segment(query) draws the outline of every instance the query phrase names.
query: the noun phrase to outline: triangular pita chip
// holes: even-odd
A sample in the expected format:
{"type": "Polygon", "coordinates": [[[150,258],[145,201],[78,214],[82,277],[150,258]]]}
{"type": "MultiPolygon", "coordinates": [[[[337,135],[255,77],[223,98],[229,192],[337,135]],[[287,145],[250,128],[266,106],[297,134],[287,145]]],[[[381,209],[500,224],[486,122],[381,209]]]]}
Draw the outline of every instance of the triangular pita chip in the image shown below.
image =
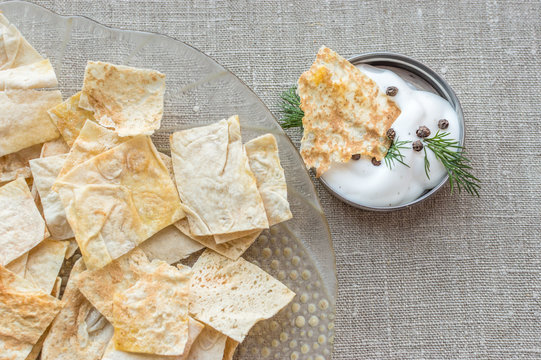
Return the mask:
{"type": "Polygon", "coordinates": [[[254,176],[249,167],[247,158],[242,146],[239,121],[237,115],[214,124],[190,129],[174,133],[171,137],[171,149],[176,183],[189,221],[191,233],[197,236],[234,233],[243,231],[267,228],[268,224],[262,200],[257,188],[254,176]]]}
{"type": "Polygon", "coordinates": [[[165,75],[155,70],[137,68],[100,62],[89,61],[85,70],[83,86],[79,104],[80,107],[94,112],[95,117],[100,124],[109,128],[113,128],[120,136],[150,135],[159,127],[163,115],[165,84],[165,75]]]}
{"type": "Polygon", "coordinates": [[[255,265],[241,258],[235,261],[226,258],[211,250],[206,250],[199,258],[192,269],[192,278],[190,292],[190,312],[192,316],[237,341],[241,343],[254,324],[261,320],[267,319],[273,316],[293,299],[295,294],[284,285],[255,265]]]}
{"type": "Polygon", "coordinates": [[[10,336],[22,342],[26,343],[35,344],[62,307],[62,302],[46,293],[36,288],[28,281],[12,273],[1,265],[0,267],[0,335],[6,336],[10,336]]]}
{"type": "Polygon", "coordinates": [[[34,183],[38,191],[40,197],[46,223],[52,237],[58,240],[63,240],[73,238],[74,234],[66,218],[66,214],[62,202],[58,193],[51,189],[66,160],[68,154],[62,154],[31,160],[30,165],[34,179],[34,183]]]}
{"type": "Polygon", "coordinates": [[[38,144],[1,157],[0,158],[0,183],[7,182],[14,180],[18,177],[22,177],[27,178],[31,177],[30,167],[28,161],[39,157],[43,145],[38,144]]]}
{"type": "Polygon", "coordinates": [[[132,352],[162,355],[180,355],[184,353],[188,338],[188,311],[189,301],[188,294],[191,272],[189,267],[184,266],[178,269],[160,260],[155,260],[148,266],[145,274],[131,287],[125,290],[114,294],[113,303],[113,319],[114,331],[113,340],[115,349],[132,352]]]}
{"type": "Polygon", "coordinates": [[[266,134],[250,141],[245,144],[245,147],[251,169],[255,176],[258,189],[261,195],[270,226],[274,225],[292,218],[292,216],[287,198],[287,188],[284,171],[280,163],[277,144],[275,137],[271,134],[266,134]]]}
{"type": "Polygon", "coordinates": [[[57,138],[60,134],[50,119],[47,110],[56,105],[62,101],[61,95],[59,91],[17,90],[2,91],[0,94],[0,129],[0,156],[16,152],[22,149],[57,138]]]}
{"type": "Polygon", "coordinates": [[[137,248],[127,254],[117,259],[100,269],[83,271],[76,279],[76,283],[78,288],[99,312],[105,316],[110,322],[113,321],[113,295],[118,292],[122,292],[136,283],[144,272],[146,267],[149,263],[144,252],[137,248]]]}
{"type": "Polygon", "coordinates": [[[8,21],[1,13],[0,15],[0,70],[13,68],[34,63],[43,60],[43,57],[28,43],[15,26],[8,21]]]}
{"type": "Polygon", "coordinates": [[[209,326],[206,326],[194,343],[191,349],[187,360],[219,360],[223,359],[227,338],[227,337],[209,326]]]}
{"type": "Polygon", "coordinates": [[[54,70],[48,58],[31,64],[4,70],[0,70],[0,91],[12,89],[26,89],[47,88],[56,87],[58,84],[54,70]]]}
{"type": "Polygon", "coordinates": [[[28,259],[26,264],[25,279],[31,282],[37,287],[49,294],[52,292],[58,274],[63,263],[68,243],[64,241],[46,239],[31,250],[28,255],[28,259]]]}
{"type": "Polygon", "coordinates": [[[27,252],[11,262],[5,266],[8,270],[17,275],[23,278],[24,278],[26,269],[26,264],[28,260],[28,252],[27,252]]]}
{"type": "Polygon", "coordinates": [[[155,259],[163,260],[170,264],[177,262],[202,249],[204,246],[182,233],[177,227],[170,225],[152,236],[146,240],[139,246],[151,261],[155,259]]]}
{"type": "Polygon", "coordinates": [[[300,151],[307,168],[316,168],[316,176],[320,176],[328,169],[332,162],[348,162],[355,153],[365,157],[380,160],[386,155],[390,142],[385,134],[400,113],[400,109],[379,87],[376,83],[345,59],[326,47],[321,47],[315,61],[309,70],[302,74],[298,82],[298,91],[304,116],[302,121],[304,130],[300,151]]]}
{"type": "Polygon", "coordinates": [[[160,230],[184,217],[177,191],[166,169],[149,137],[139,136],[91,159],[73,169],[55,183],[66,212],[68,221],[73,229],[87,268],[92,269],[101,267],[126,253],[160,230]]]}
{"type": "Polygon", "coordinates": [[[45,238],[49,236],[44,220],[41,216],[26,182],[22,177],[0,187],[0,265],[5,265],[27,252],[38,244],[45,238]]]}
{"type": "Polygon", "coordinates": [[[81,258],[74,265],[62,299],[65,306],[52,323],[49,333],[44,343],[41,360],[100,360],[113,334],[113,327],[90,303],[79,291],[74,280],[78,275],[85,270],[84,262],[81,258]]]}
{"type": "Polygon", "coordinates": [[[43,158],[62,154],[66,154],[70,151],[70,147],[66,143],[61,137],[57,138],[57,139],[44,143],[41,149],[40,157],[43,158]]]}
{"type": "Polygon", "coordinates": [[[81,93],[80,91],[48,111],[51,118],[57,127],[66,143],[71,147],[77,138],[83,126],[87,120],[95,121],[94,120],[93,112],[83,109],[78,106],[81,93]]]}

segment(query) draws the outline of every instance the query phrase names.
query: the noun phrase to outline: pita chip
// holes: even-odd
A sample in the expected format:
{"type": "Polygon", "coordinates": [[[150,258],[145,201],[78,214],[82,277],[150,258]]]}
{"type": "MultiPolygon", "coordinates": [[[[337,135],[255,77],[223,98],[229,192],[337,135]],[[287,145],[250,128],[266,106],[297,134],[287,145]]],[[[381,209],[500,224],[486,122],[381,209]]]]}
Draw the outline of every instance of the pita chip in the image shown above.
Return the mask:
{"type": "Polygon", "coordinates": [[[28,258],[28,253],[25,253],[5,266],[8,270],[17,275],[23,278],[24,278],[25,275],[26,265],[28,258]]]}
{"type": "Polygon", "coordinates": [[[165,261],[170,264],[175,263],[204,248],[204,246],[181,232],[179,229],[172,225],[170,225],[152,236],[146,240],[139,246],[151,261],[156,259],[165,261]]]}
{"type": "Polygon", "coordinates": [[[225,344],[225,348],[223,358],[222,360],[233,360],[233,357],[236,350],[239,344],[240,343],[228,337],[225,344]]]}
{"type": "Polygon", "coordinates": [[[309,70],[302,74],[298,82],[298,91],[304,116],[302,121],[304,130],[300,151],[307,168],[316,168],[316,177],[320,176],[328,169],[332,162],[348,162],[355,153],[364,157],[382,160],[385,156],[390,145],[386,133],[400,113],[398,106],[379,87],[374,81],[345,59],[326,47],[321,47],[315,61],[309,70]]]}
{"type": "Polygon", "coordinates": [[[34,345],[26,342],[22,342],[12,337],[6,336],[0,334],[0,360],[25,360],[31,353],[34,345]]]}
{"type": "Polygon", "coordinates": [[[78,290],[75,279],[86,269],[83,260],[79,259],[74,265],[62,299],[65,305],[53,322],[48,335],[44,342],[41,360],[100,360],[113,334],[113,327],[91,304],[78,290]]]}
{"type": "Polygon", "coordinates": [[[93,112],[80,108],[79,103],[81,92],[78,92],[63,102],[54,107],[48,111],[49,115],[61,134],[66,143],[71,147],[79,135],[82,128],[87,120],[95,121],[93,112]]]}
{"type": "Polygon", "coordinates": [[[91,302],[93,306],[111,322],[113,321],[113,294],[123,291],[134,285],[144,272],[149,262],[144,252],[141,249],[137,248],[127,254],[117,259],[100,269],[94,270],[88,270],[83,272],[75,278],[77,286],[83,295],[91,302]]]}
{"type": "Polygon", "coordinates": [[[66,211],[68,221],[73,229],[87,268],[92,269],[101,267],[126,253],[160,230],[184,217],[178,194],[166,168],[148,136],[138,136],[81,164],[56,181],[55,185],[66,211]]]}
{"type": "Polygon", "coordinates": [[[0,265],[5,265],[19,257],[37,245],[44,239],[49,236],[44,220],[41,216],[26,182],[22,177],[17,179],[1,187],[0,188],[0,223],[0,249],[0,265]]]}
{"type": "Polygon", "coordinates": [[[268,224],[262,200],[257,188],[255,178],[249,167],[247,158],[242,146],[239,121],[237,115],[214,124],[173,133],[171,137],[171,148],[176,184],[188,218],[191,232],[197,236],[224,234],[267,228],[268,224]]]}
{"type": "Polygon", "coordinates": [[[10,24],[9,20],[0,13],[0,70],[8,69],[26,65],[41,61],[43,58],[27,41],[13,24],[10,24]]]}
{"type": "Polygon", "coordinates": [[[113,319],[114,331],[113,340],[115,349],[123,351],[171,356],[183,354],[188,340],[188,309],[189,301],[188,294],[191,271],[189,267],[183,266],[178,269],[160,260],[155,260],[149,265],[146,273],[131,287],[121,292],[115,293],[113,299],[113,319]]]}
{"type": "Polygon", "coordinates": [[[114,348],[113,340],[110,342],[106,350],[102,360],[185,360],[187,359],[191,348],[193,344],[203,330],[205,326],[201,323],[190,317],[188,319],[188,327],[189,331],[188,336],[188,340],[183,354],[179,356],[167,356],[151,354],[147,354],[128,352],[121,351],[114,348]]]}
{"type": "Polygon", "coordinates": [[[28,281],[12,273],[2,266],[0,268],[0,335],[11,337],[24,343],[35,344],[54,318],[62,308],[62,302],[46,293],[36,288],[28,281]]]}
{"type": "Polygon", "coordinates": [[[150,135],[159,127],[163,115],[165,84],[165,75],[155,70],[137,68],[101,62],[88,61],[85,71],[82,93],[78,104],[82,108],[94,112],[94,116],[101,125],[113,129],[121,136],[150,135]]]}
{"type": "Polygon", "coordinates": [[[56,75],[49,59],[46,59],[27,65],[20,66],[12,69],[0,70],[0,91],[15,89],[25,89],[50,88],[58,86],[56,75]]]}
{"type": "Polygon", "coordinates": [[[40,197],[47,226],[52,237],[58,240],[64,240],[75,237],[70,225],[67,220],[65,211],[62,202],[58,193],[51,189],[66,160],[68,154],[62,154],[36,159],[30,160],[30,166],[33,174],[34,182],[40,197]]]}
{"type": "Polygon", "coordinates": [[[56,138],[60,135],[56,127],[50,119],[47,110],[61,102],[62,98],[59,91],[17,90],[2,91],[0,94],[0,131],[0,156],[10,154],[31,146],[37,144],[52,140],[56,138]]]}
{"type": "Polygon", "coordinates": [[[190,292],[190,314],[200,321],[212,327],[236,341],[241,342],[255,323],[273,316],[293,299],[295,294],[284,285],[255,265],[241,258],[233,261],[211,250],[206,250],[199,258],[192,269],[192,278],[190,292]]]}
{"type": "Polygon", "coordinates": [[[223,359],[227,338],[227,337],[209,326],[206,326],[194,343],[191,349],[187,360],[219,360],[223,359]]]}
{"type": "Polygon", "coordinates": [[[51,295],[57,298],[60,298],[60,295],[62,283],[62,279],[61,277],[57,277],[55,281],[51,295]]]}
{"type": "Polygon", "coordinates": [[[10,154],[0,157],[0,183],[12,181],[18,177],[31,178],[31,172],[29,164],[29,160],[39,158],[42,146],[41,144],[37,144],[10,154]]]}
{"type": "Polygon", "coordinates": [[[266,134],[250,141],[245,144],[245,147],[251,169],[255,176],[258,189],[261,195],[270,226],[274,225],[292,218],[292,216],[287,198],[287,188],[284,171],[280,163],[277,144],[275,137],[271,134],[266,134]]]}
{"type": "Polygon", "coordinates": [[[57,138],[57,139],[44,143],[41,149],[40,157],[43,158],[62,154],[66,154],[70,151],[70,147],[66,143],[61,137],[57,138]]]}
{"type": "Polygon", "coordinates": [[[68,244],[68,242],[48,239],[46,239],[31,250],[28,255],[28,259],[26,264],[25,279],[31,282],[37,287],[49,294],[53,291],[54,286],[57,276],[61,269],[68,244]]]}
{"type": "Polygon", "coordinates": [[[65,241],[68,242],[68,245],[65,256],[65,259],[69,259],[70,258],[74,255],[78,248],[78,245],[75,239],[76,238],[72,238],[65,241]]]}

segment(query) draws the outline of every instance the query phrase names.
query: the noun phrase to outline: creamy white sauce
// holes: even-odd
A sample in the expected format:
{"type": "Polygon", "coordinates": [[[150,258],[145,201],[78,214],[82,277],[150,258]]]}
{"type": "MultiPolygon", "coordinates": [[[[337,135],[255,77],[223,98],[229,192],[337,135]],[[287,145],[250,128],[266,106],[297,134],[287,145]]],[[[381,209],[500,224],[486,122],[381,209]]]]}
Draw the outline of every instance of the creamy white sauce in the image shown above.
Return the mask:
{"type": "MultiPolygon", "coordinates": [[[[330,169],[322,175],[326,183],[335,193],[348,200],[358,204],[375,207],[395,206],[405,204],[416,199],[426,191],[438,185],[446,175],[446,171],[443,165],[437,160],[432,152],[427,149],[428,158],[430,162],[430,180],[426,176],[424,166],[424,151],[415,152],[408,143],[407,149],[401,149],[407,167],[395,161],[394,166],[390,170],[383,160],[381,166],[374,166],[369,159],[351,160],[346,163],[332,163],[330,169]]],[[[398,94],[392,98],[401,109],[401,113],[392,126],[399,140],[408,140],[412,141],[421,140],[416,134],[416,130],[421,126],[426,126],[431,130],[430,138],[438,131],[438,120],[443,119],[449,120],[449,128],[441,131],[449,132],[451,137],[458,140],[460,131],[457,114],[448,101],[433,93],[419,90],[412,85],[406,82],[394,72],[361,64],[358,68],[377,83],[383,92],[390,86],[398,87],[398,94]]]]}

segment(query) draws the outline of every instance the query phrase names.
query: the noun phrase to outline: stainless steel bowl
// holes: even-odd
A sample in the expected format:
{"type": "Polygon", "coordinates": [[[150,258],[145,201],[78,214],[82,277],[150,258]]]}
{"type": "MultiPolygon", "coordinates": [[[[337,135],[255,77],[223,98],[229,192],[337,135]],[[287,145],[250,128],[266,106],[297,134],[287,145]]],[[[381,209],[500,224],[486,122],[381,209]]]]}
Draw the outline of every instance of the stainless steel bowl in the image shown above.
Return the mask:
{"type": "MultiPolygon", "coordinates": [[[[435,72],[423,64],[409,57],[399,54],[388,52],[374,52],[372,53],[361,54],[348,59],[353,65],[366,64],[373,66],[390,70],[394,72],[408,82],[423,90],[435,93],[448,101],[455,110],[457,114],[459,122],[459,141],[460,145],[464,146],[464,121],[462,108],[456,94],[445,80],[435,72]]],[[[333,191],[322,177],[320,180],[327,190],[342,201],[350,205],[361,209],[373,211],[391,211],[408,208],[425,200],[434,194],[444,186],[448,180],[447,175],[439,184],[432,189],[428,190],[415,200],[405,204],[394,206],[378,207],[368,206],[361,203],[356,203],[344,198],[333,191]]]]}

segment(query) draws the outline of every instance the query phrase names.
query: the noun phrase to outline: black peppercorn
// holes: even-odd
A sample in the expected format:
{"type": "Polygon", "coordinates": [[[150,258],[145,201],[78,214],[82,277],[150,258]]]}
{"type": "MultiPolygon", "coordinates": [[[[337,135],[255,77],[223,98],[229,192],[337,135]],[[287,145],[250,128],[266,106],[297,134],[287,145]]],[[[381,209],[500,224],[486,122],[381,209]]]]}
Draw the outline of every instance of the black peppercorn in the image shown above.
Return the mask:
{"type": "Polygon", "coordinates": [[[427,126],[420,126],[416,132],[416,135],[421,138],[425,138],[429,136],[431,132],[430,131],[427,126]]]}
{"type": "Polygon", "coordinates": [[[414,141],[412,145],[413,150],[418,152],[422,150],[424,146],[423,145],[421,141],[419,140],[415,141],[414,141]]]}
{"type": "Polygon", "coordinates": [[[359,160],[361,156],[359,155],[361,154],[353,154],[351,157],[352,160],[359,160]]]}
{"type": "Polygon", "coordinates": [[[396,96],[398,92],[398,88],[394,86],[388,86],[386,90],[386,95],[391,96],[396,96]]]}
{"type": "Polygon", "coordinates": [[[371,161],[374,166],[379,166],[381,165],[381,161],[376,159],[374,156],[371,161]]]}
{"type": "Polygon", "coordinates": [[[449,126],[449,121],[445,119],[442,119],[438,121],[438,127],[441,129],[447,129],[449,126]]]}
{"type": "Polygon", "coordinates": [[[393,128],[389,128],[386,133],[386,135],[390,140],[394,140],[396,135],[396,133],[394,129],[393,128]]]}

